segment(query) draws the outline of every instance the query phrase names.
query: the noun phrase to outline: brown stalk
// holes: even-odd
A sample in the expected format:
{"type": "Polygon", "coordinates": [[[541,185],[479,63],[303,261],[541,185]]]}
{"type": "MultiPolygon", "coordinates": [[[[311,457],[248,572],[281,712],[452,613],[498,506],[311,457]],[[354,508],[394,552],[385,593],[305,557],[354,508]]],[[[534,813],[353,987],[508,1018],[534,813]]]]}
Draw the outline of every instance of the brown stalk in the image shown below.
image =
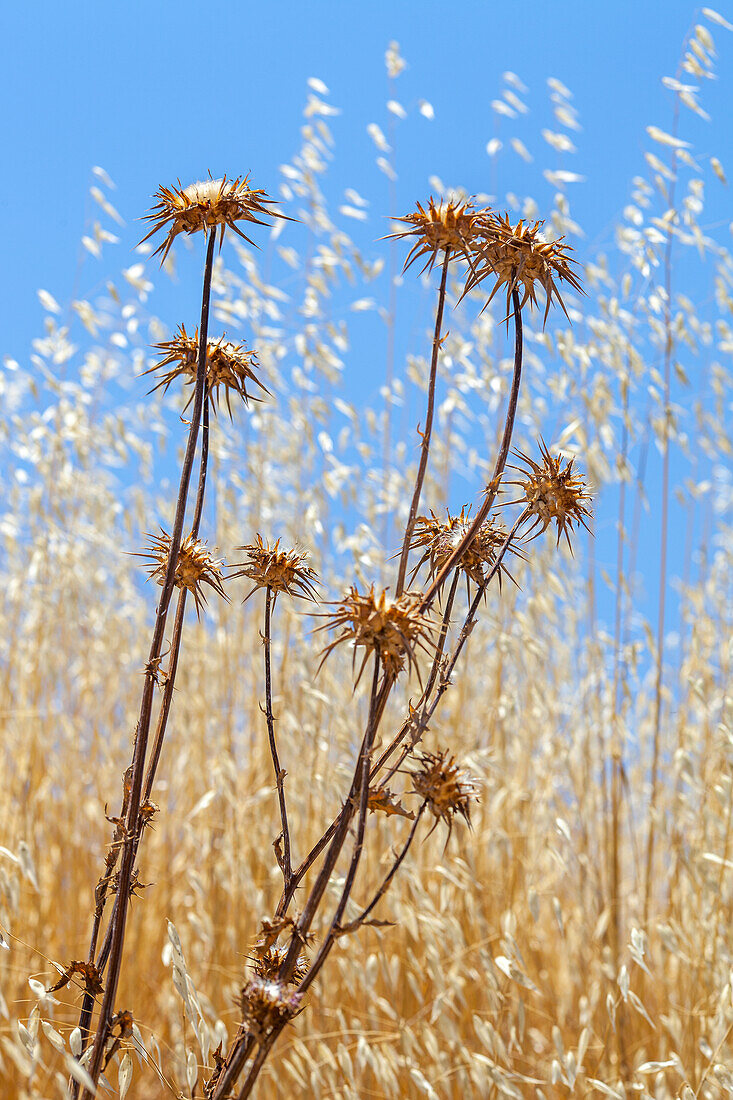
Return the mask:
{"type": "MultiPolygon", "coordinates": [[[[405,858],[414,840],[418,826],[427,805],[425,800],[419,808],[405,843],[393,862],[392,866],[369,904],[348,926],[336,928],[334,935],[328,946],[328,951],[337,937],[356,931],[366,920],[381,899],[386,893],[405,858]]],[[[238,1100],[245,1100],[249,1096],[259,1074],[278,1036],[286,1024],[284,1024],[275,1029],[261,1046],[238,1095],[238,1100]]],[[[304,992],[316,975],[315,965],[318,959],[316,959],[308,974],[299,987],[299,992],[304,992]]],[[[322,961],[325,961],[326,951],[322,961]]]]}
{"type": "MultiPolygon", "coordinates": [[[[133,750],[130,797],[125,820],[121,862],[114,905],[110,921],[111,939],[109,967],[88,1071],[93,1081],[97,1081],[103,1064],[105,1043],[109,1031],[121,969],[131,882],[137,845],[142,787],[152,710],[155,683],[184,524],[188,492],[206,391],[206,357],[209,308],[215,239],[215,232],[209,231],[204,272],[199,346],[195,395],[187,446],[182,467],[177,504],[166,571],[156,615],[133,750]]],[[[73,1095],[78,1095],[78,1085],[73,1090],[73,1095]]],[[[90,1094],[85,1088],[82,1098],[90,1094]]]]}
{"type": "MultiPolygon", "coordinates": [[[[304,993],[320,971],[338,935],[342,918],[352,892],[359,863],[361,859],[368,807],[370,762],[376,730],[374,720],[369,725],[368,735],[364,740],[358,764],[359,774],[359,812],[356,836],[349,868],[341,895],[328,932],[307,974],[299,986],[299,991],[304,993]]],[[[379,668],[379,659],[375,655],[375,673],[372,699],[375,695],[379,668]]]]}
{"type": "MultiPolygon", "coordinates": [[[[339,903],[326,936],[307,974],[298,987],[298,992],[305,992],[317,975],[341,931],[340,922],[351,894],[362,851],[369,787],[369,758],[391,683],[386,676],[381,691],[377,691],[379,663],[376,657],[368,723],[348,801],[316,847],[321,851],[327,842],[326,837],[333,837],[326,859],[296,927],[288,953],[279,973],[279,981],[286,982],[291,978],[294,966],[346,838],[348,827],[354,812],[354,800],[359,794],[359,821],[351,862],[339,903]]],[[[424,729],[450,683],[450,677],[471,630],[475,616],[487,586],[497,572],[513,538],[527,515],[522,512],[497,553],[497,558],[472,603],[446,671],[442,675],[437,695],[422,723],[424,729]]],[[[211,1100],[223,1100],[241,1072],[254,1046],[252,1036],[242,1036],[229,1055],[224,1071],[217,1082],[211,1100]]],[[[286,1025],[284,1021],[276,1025],[261,1044],[238,1096],[238,1100],[248,1098],[273,1045],[286,1025]]],[[[426,807],[423,803],[414,822],[406,844],[368,907],[356,920],[361,923],[385,893],[405,857],[414,837],[418,821],[426,807]]],[[[397,738],[388,751],[395,751],[397,738]]],[[[402,735],[408,726],[406,722],[402,735]]]]}
{"type": "Polygon", "coordinates": [[[424,800],[417,811],[408,836],[402,849],[396,857],[389,871],[367,907],[346,926],[341,927],[339,931],[341,935],[350,933],[362,926],[381,899],[385,895],[410,848],[414,839],[418,825],[427,806],[427,801],[424,800]]]}
{"type": "MultiPolygon", "coordinates": [[[[414,722],[412,715],[385,751],[376,767],[370,768],[371,755],[383,712],[395,680],[385,671],[380,689],[379,682],[380,661],[376,653],[367,724],[349,794],[343,808],[301,864],[288,876],[284,873],[284,887],[275,916],[284,917],[300,881],[325,850],[325,858],[293,932],[287,954],[278,971],[278,979],[283,985],[291,981],[297,961],[345,843],[352,819],[359,808],[356,835],[345,883],[329,929],[298,991],[305,991],[316,978],[341,930],[341,921],[353,889],[363,849],[370,780],[395,751],[414,722]]],[[[436,596],[447,576],[457,565],[494,504],[509,452],[516,414],[521,375],[523,345],[520,300],[515,286],[512,290],[515,325],[515,350],[513,379],[502,440],[492,480],[484,502],[466,536],[449,558],[423,599],[420,610],[425,610],[436,596]]],[[[404,588],[409,550],[427,464],[433,417],[435,389],[449,255],[446,248],[436,319],[426,421],[419,467],[401,555],[396,594],[400,595],[404,588]]],[[[423,731],[450,683],[450,677],[473,626],[478,607],[490,581],[496,575],[511,542],[527,515],[523,510],[497,553],[496,559],[471,604],[450,660],[441,672],[438,690],[430,707],[427,692],[423,692],[424,708],[418,728],[423,731]]],[[[242,1030],[234,1040],[211,1095],[211,1100],[225,1100],[254,1050],[255,1038],[242,1030]]],[[[283,1018],[261,1042],[238,1096],[242,1100],[249,1096],[270,1051],[288,1021],[283,1018]]],[[[459,573],[457,568],[442,623],[440,639],[428,682],[431,691],[438,675],[459,573]]],[[[415,824],[407,846],[368,911],[387,889],[414,837],[415,824]]],[[[277,776],[281,771],[273,756],[277,776]]]]}
{"type": "Polygon", "coordinates": [[[276,781],[281,823],[281,833],[276,842],[276,852],[283,877],[285,890],[289,886],[292,875],[291,852],[291,842],[284,786],[285,772],[280,763],[275,734],[275,721],[272,709],[271,646],[271,615],[276,598],[270,585],[266,586],[263,641],[264,651],[265,695],[265,712],[270,750],[276,781]],[[277,848],[282,840],[282,852],[277,848]]]}
{"type": "MultiPolygon", "coordinates": [[[[291,979],[299,956],[346,839],[350,823],[356,810],[355,802],[359,798],[359,808],[368,794],[368,765],[371,751],[389,691],[394,681],[385,673],[381,689],[379,685],[380,661],[375,653],[374,666],[366,730],[362,742],[348,798],[340,814],[329,829],[330,843],[324,862],[295,927],[287,954],[279,970],[278,980],[285,984],[291,979]],[[367,789],[362,799],[362,786],[367,789]]],[[[210,1100],[224,1100],[236,1082],[253,1048],[254,1040],[250,1034],[244,1033],[235,1038],[210,1100]]],[[[277,1025],[262,1043],[239,1096],[247,1097],[271,1048],[286,1023],[284,1020],[281,1025],[277,1025]]],[[[324,841],[321,852],[329,841],[324,841]]],[[[292,892],[296,888],[290,881],[292,892]]]]}
{"type": "Polygon", "coordinates": [[[433,340],[428,392],[428,400],[424,432],[420,433],[422,440],[420,458],[400,559],[395,594],[398,599],[404,589],[411,540],[418,511],[422,489],[426,472],[433,424],[438,359],[442,341],[441,332],[446,293],[448,267],[451,255],[451,248],[446,246],[439,291],[433,340]]]}
{"type": "MultiPolygon", "coordinates": [[[[421,610],[426,609],[432,602],[451,569],[455,567],[493,506],[498,490],[497,480],[501,477],[508,457],[516,414],[522,367],[523,337],[520,304],[517,289],[512,292],[515,326],[515,351],[513,379],[501,447],[495,466],[492,487],[469,531],[445,564],[423,598],[421,610]]],[[[299,883],[318,858],[335,835],[345,809],[342,810],[293,873],[290,884],[282,893],[275,915],[280,918],[287,910],[299,883]]],[[[372,775],[376,774],[404,737],[408,726],[408,722],[389,746],[372,775]]],[[[497,556],[497,563],[492,569],[481,592],[485,591],[486,586],[495,573],[518,527],[517,523],[497,556]]],[[[432,687],[437,669],[434,663],[430,678],[432,687]]],[[[436,322],[436,333],[440,330],[436,322]]]]}
{"type": "Polygon", "coordinates": [[[424,595],[420,605],[420,611],[427,610],[453,568],[459,562],[465,551],[472,543],[481,526],[490,513],[499,490],[501,480],[509,453],[515,420],[521,379],[523,347],[523,335],[520,300],[516,285],[512,290],[512,299],[515,330],[515,346],[513,378],[503,436],[492,479],[486,491],[485,498],[471,526],[460,543],[451,554],[424,595]]]}

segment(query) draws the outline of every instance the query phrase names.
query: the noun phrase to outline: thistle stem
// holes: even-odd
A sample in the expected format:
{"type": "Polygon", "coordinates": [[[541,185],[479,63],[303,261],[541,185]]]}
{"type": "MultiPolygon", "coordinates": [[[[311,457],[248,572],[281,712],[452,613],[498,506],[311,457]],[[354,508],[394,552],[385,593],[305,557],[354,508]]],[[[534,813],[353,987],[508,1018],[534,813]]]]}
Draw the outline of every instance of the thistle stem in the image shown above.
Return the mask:
{"type": "Polygon", "coordinates": [[[369,904],[346,928],[342,929],[342,933],[354,931],[366,921],[373,910],[388,890],[398,870],[405,858],[414,839],[417,828],[427,805],[427,801],[423,801],[418,810],[403,848],[395,858],[392,866],[369,904]]]}
{"type": "MultiPolygon", "coordinates": [[[[139,813],[156,675],[163,641],[167,613],[174,585],[175,574],[183,531],[188,493],[206,392],[206,357],[209,311],[215,240],[215,232],[209,230],[203,282],[201,320],[195,395],[187,446],[182,466],[178,497],[167,566],[152,638],[134,744],[130,793],[115,902],[110,920],[111,941],[108,971],[89,1068],[90,1077],[96,1083],[102,1068],[105,1044],[112,1016],[121,970],[131,882],[138,841],[139,813]]],[[[81,1097],[89,1096],[86,1088],[81,1097]]],[[[73,1094],[78,1096],[78,1085],[73,1094]]]]}
{"type": "MultiPolygon", "coordinates": [[[[359,783],[359,810],[356,834],[351,860],[339,902],[333,917],[327,934],[308,972],[299,987],[299,992],[304,993],[318,974],[333,946],[340,927],[340,923],[351,895],[362,854],[368,804],[370,762],[376,729],[373,719],[369,725],[363,744],[358,765],[359,783]]],[[[379,659],[375,655],[375,674],[371,699],[375,698],[379,667],[379,659]]]]}
{"type": "Polygon", "coordinates": [[[277,858],[283,874],[284,886],[288,886],[292,876],[291,853],[291,842],[284,786],[285,772],[280,763],[275,736],[275,721],[272,709],[271,644],[271,615],[276,600],[269,584],[266,588],[264,620],[264,634],[265,712],[270,749],[276,781],[281,822],[281,837],[277,839],[282,841],[282,856],[277,858]]]}
{"type": "Polygon", "coordinates": [[[208,466],[209,436],[210,402],[208,391],[208,380],[206,384],[207,390],[205,396],[202,414],[200,467],[197,494],[191,531],[192,538],[197,540],[202,516],[208,466]]]}
{"type": "Polygon", "coordinates": [[[433,422],[438,359],[442,340],[441,334],[446,292],[448,267],[452,250],[446,246],[438,299],[432,349],[425,428],[421,435],[422,441],[420,458],[413,495],[400,558],[398,576],[395,593],[396,599],[403,593],[411,540],[419,506],[422,489],[427,467],[433,422]]]}
{"type": "Polygon", "coordinates": [[[489,514],[499,491],[501,479],[507,462],[515,422],[521,378],[523,350],[523,333],[520,302],[518,292],[515,287],[512,291],[513,312],[515,331],[515,345],[513,378],[503,436],[492,479],[486,491],[485,499],[471,526],[460,543],[450,555],[422,599],[420,606],[420,612],[427,610],[453,568],[457,565],[489,514]]]}

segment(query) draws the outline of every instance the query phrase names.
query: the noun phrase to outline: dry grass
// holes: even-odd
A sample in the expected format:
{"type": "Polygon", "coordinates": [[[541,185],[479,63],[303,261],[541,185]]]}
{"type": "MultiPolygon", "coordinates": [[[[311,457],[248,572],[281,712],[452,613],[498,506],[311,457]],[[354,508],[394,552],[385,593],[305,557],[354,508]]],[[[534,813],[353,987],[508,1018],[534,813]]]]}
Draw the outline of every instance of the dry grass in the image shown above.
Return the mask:
{"type": "MultiPolygon", "coordinates": [[[[717,238],[694,293],[683,279],[702,219],[697,173],[661,142],[678,193],[679,217],[660,231],[670,183],[651,162],[648,182],[635,182],[635,213],[620,229],[615,257],[586,264],[586,301],[562,289],[572,328],[560,314],[542,333],[542,313],[525,314],[525,385],[519,396],[515,445],[525,453],[540,434],[591,474],[596,535],[573,538],[574,559],[549,530],[509,564],[519,585],[490,586],[476,628],[420,747],[455,754],[480,789],[468,829],[458,814],[450,838],[429,819],[373,917],[395,923],[341,938],[262,1072],[257,1096],[347,1098],[623,1095],[718,1098],[733,1095],[733,900],[730,555],[724,462],[732,451],[725,429],[733,264],[717,238]],[[658,528],[668,508],[666,539],[686,543],[678,603],[654,630],[642,618],[643,585],[657,584],[660,568],[640,523],[658,528]],[[648,474],[655,446],[671,460],[670,490],[648,474]],[[696,379],[694,402],[685,396],[684,372],[696,379]]],[[[79,976],[50,996],[60,971],[86,956],[95,885],[120,801],[158,590],[128,555],[170,515],[171,501],[149,478],[164,422],[179,436],[181,394],[144,400],[145,378],[129,398],[127,377],[151,365],[144,345],[170,337],[145,306],[153,265],[129,274],[121,306],[76,304],[96,342],[72,358],[68,334],[51,319],[33,367],[2,376],[9,501],[1,524],[6,578],[2,593],[0,875],[0,1076],[3,1096],[41,1100],[67,1091],[69,1042],[82,1002],[79,976]],[[139,489],[121,490],[112,473],[122,462],[139,489]]],[[[262,919],[272,916],[283,882],[272,848],[281,825],[262,703],[262,596],[247,579],[225,582],[230,604],[212,592],[200,621],[188,614],[170,724],[152,797],[160,809],[143,841],[117,1005],[135,1017],[106,1071],[115,1096],[125,1048],[135,1051],[130,1097],[202,1097],[217,1047],[235,1036],[262,919]]],[[[337,279],[356,270],[369,285],[370,265],[343,228],[332,229],[320,184],[329,148],[322,132],[309,132],[285,188],[309,210],[297,288],[288,302],[265,281],[252,251],[237,245],[237,267],[215,267],[214,317],[258,350],[258,376],[279,399],[212,423],[209,499],[202,530],[215,561],[256,538],[309,550],[328,598],[337,600],[356,575],[360,592],[393,583],[401,540],[384,518],[397,510],[404,533],[418,464],[414,438],[395,450],[387,477],[380,455],[395,426],[373,411],[330,407],[345,347],[337,279]]],[[[317,619],[282,589],[272,625],[272,701],[297,861],[341,807],[365,724],[369,673],[354,694],[351,653],[339,646],[315,677],[323,642],[317,619]]],[[[445,283],[451,320],[436,368],[435,422],[421,510],[457,508],[445,486],[465,474],[472,498],[493,476],[512,370],[501,309],[479,312],[486,296],[451,277],[445,283]]],[[[368,903],[414,823],[401,813],[367,818],[365,851],[348,919],[368,903]]],[[[430,362],[413,359],[402,392],[413,423],[422,416],[430,362]]],[[[387,701],[383,746],[421,690],[415,675],[387,701]]],[[[551,218],[552,236],[575,233],[566,196],[560,192],[551,218]]],[[[395,805],[417,809],[406,767],[390,780],[395,805]]],[[[322,938],[344,882],[336,876],[315,929],[322,938]]],[[[454,620],[460,625],[467,601],[463,581],[455,589],[454,620]]],[[[694,57],[712,59],[704,34],[696,34],[694,57]]],[[[518,215],[535,219],[528,199],[518,215]]]]}

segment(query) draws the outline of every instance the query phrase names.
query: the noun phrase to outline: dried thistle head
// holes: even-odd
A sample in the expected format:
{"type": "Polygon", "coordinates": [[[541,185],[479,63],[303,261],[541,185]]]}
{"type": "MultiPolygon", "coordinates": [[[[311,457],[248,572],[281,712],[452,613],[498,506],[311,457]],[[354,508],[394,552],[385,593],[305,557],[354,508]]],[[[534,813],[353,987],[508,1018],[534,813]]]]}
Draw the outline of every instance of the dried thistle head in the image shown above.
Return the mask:
{"type": "MultiPolygon", "coordinates": [[[[230,399],[232,391],[247,404],[251,400],[261,400],[247,389],[247,383],[252,382],[265,393],[269,392],[254,372],[259,366],[256,353],[247,350],[244,344],[235,344],[221,339],[207,342],[206,391],[214,410],[218,410],[219,390],[223,389],[230,419],[232,414],[230,399]]],[[[198,360],[198,327],[190,337],[182,323],[172,340],[153,345],[161,354],[158,362],[142,373],[149,374],[171,364],[171,369],[166,372],[150,392],[163,388],[165,393],[176,378],[182,377],[187,385],[195,386],[198,360]]],[[[194,395],[192,391],[184,409],[191,403],[194,395]]]]}
{"type": "Polygon", "coordinates": [[[255,582],[254,586],[246,596],[245,601],[259,588],[270,588],[274,594],[285,593],[310,600],[317,601],[317,573],[306,565],[308,554],[302,550],[292,549],[280,549],[280,538],[273,545],[264,541],[258,532],[255,543],[236,548],[247,555],[247,561],[232,566],[236,571],[230,574],[230,578],[244,576],[255,582]]]}
{"type": "Polygon", "coordinates": [[[586,520],[592,514],[583,502],[592,499],[583,480],[573,472],[574,459],[564,464],[560,453],[554,458],[541,439],[539,444],[542,461],[538,463],[520,451],[514,453],[527,467],[511,466],[522,475],[521,479],[509,483],[520,487],[522,495],[510,503],[524,505],[528,516],[534,516],[534,521],[528,531],[529,537],[535,537],[545,531],[553,521],[557,528],[557,544],[564,533],[569,548],[572,554],[570,534],[573,530],[573,524],[580,524],[589,530],[586,520]],[[537,527],[541,529],[534,535],[530,534],[537,527]]]}
{"type": "Polygon", "coordinates": [[[434,626],[433,620],[419,611],[421,595],[412,593],[404,593],[397,599],[390,598],[385,590],[377,595],[373,584],[368,592],[362,594],[353,585],[321,628],[339,630],[338,636],[324,649],[322,663],[334,648],[344,642],[352,642],[354,649],[354,665],[358,647],[366,650],[356,681],[357,685],[369,656],[373,654],[379,657],[387,674],[394,678],[407,666],[410,671],[414,667],[419,679],[420,675],[417,663],[418,649],[428,653],[433,649],[430,633],[434,626]]]}
{"type": "MultiPolygon", "coordinates": [[[[228,599],[223,587],[222,561],[213,557],[204,542],[194,538],[189,534],[181,543],[174,575],[174,586],[180,589],[186,588],[193,596],[198,617],[206,601],[202,587],[204,583],[225,599],[228,599]]],[[[171,547],[171,536],[162,529],[160,536],[148,535],[149,543],[144,551],[136,555],[151,560],[147,568],[150,577],[156,580],[159,585],[164,584],[171,547]]]]}
{"type": "Polygon", "coordinates": [[[468,775],[456,764],[454,756],[448,754],[447,750],[442,750],[436,753],[422,752],[417,757],[418,768],[410,773],[414,790],[424,801],[436,819],[433,830],[441,820],[448,828],[448,839],[451,833],[454,819],[458,814],[471,826],[470,816],[471,804],[476,798],[476,787],[468,775]]]}
{"type": "MultiPolygon", "coordinates": [[[[463,506],[459,515],[454,516],[446,509],[447,520],[440,520],[431,509],[430,517],[420,516],[416,520],[410,549],[421,549],[423,553],[413,573],[413,578],[426,562],[430,578],[437,575],[451,555],[461,543],[471,528],[470,507],[463,506]]],[[[497,552],[507,538],[507,532],[497,513],[483,523],[458,563],[468,579],[480,586],[484,583],[486,566],[490,568],[495,564],[497,552]]],[[[500,584],[503,571],[513,580],[503,564],[498,571],[500,584]]],[[[513,553],[523,556],[515,546],[509,546],[513,553]]]]}
{"type": "Polygon", "coordinates": [[[272,1031],[277,1026],[290,1020],[300,1011],[301,995],[289,989],[279,981],[256,975],[242,989],[240,999],[242,1023],[258,1042],[262,1042],[272,1031]]]}
{"type": "Polygon", "coordinates": [[[220,246],[227,227],[231,229],[250,244],[255,245],[236,225],[239,220],[266,226],[271,217],[286,217],[271,209],[274,202],[265,191],[251,189],[249,175],[231,180],[225,176],[220,179],[212,179],[196,182],[184,188],[180,186],[167,187],[161,186],[154,196],[158,201],[144,219],[152,223],[152,227],[140,243],[144,243],[159,230],[168,227],[167,236],[152,255],[161,254],[161,264],[165,260],[176,236],[183,232],[192,234],[202,230],[206,233],[220,231],[220,246]]]}
{"type": "MultiPolygon", "coordinates": [[[[289,953],[288,947],[279,947],[259,945],[255,949],[256,954],[252,961],[254,973],[260,978],[270,981],[277,981],[280,968],[289,953]]],[[[290,982],[294,984],[299,984],[305,976],[308,969],[308,962],[304,953],[298,956],[290,982]]]]}
{"type": "Polygon", "coordinates": [[[506,301],[507,317],[512,313],[511,299],[513,291],[521,285],[523,292],[520,309],[529,301],[532,306],[537,306],[537,286],[545,292],[546,304],[543,326],[547,318],[554,294],[567,318],[567,311],[555,280],[564,280],[576,291],[583,293],[579,278],[571,266],[577,263],[567,254],[573,250],[562,242],[563,238],[550,242],[543,241],[541,237],[542,220],[525,226],[522,219],[513,227],[507,215],[501,216],[493,214],[481,220],[480,233],[475,246],[475,262],[469,274],[466,286],[466,293],[492,277],[495,282],[486,304],[490,303],[500,287],[506,286],[506,301]]]}
{"type": "Polygon", "coordinates": [[[432,195],[426,209],[417,201],[417,211],[393,220],[405,223],[409,228],[390,234],[383,239],[416,238],[414,243],[405,261],[403,273],[417,260],[427,256],[425,264],[420,274],[433,269],[439,253],[450,249],[453,254],[463,256],[473,267],[473,251],[477,235],[483,220],[490,212],[486,210],[476,210],[470,200],[463,203],[441,200],[436,204],[432,195]]]}

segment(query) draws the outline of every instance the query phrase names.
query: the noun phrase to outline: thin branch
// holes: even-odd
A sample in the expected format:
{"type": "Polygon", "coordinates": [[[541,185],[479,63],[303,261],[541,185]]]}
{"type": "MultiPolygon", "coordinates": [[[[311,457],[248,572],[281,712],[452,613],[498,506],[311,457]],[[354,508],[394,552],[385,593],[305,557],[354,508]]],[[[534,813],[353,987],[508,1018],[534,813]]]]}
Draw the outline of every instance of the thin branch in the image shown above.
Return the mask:
{"type": "Polygon", "coordinates": [[[413,841],[418,825],[427,805],[427,801],[423,801],[416,814],[409,834],[402,849],[395,859],[391,868],[368,906],[353,920],[339,929],[339,934],[343,935],[357,930],[368,918],[370,914],[388,890],[395,876],[406,856],[413,841]]]}
{"type": "Polygon", "coordinates": [[[275,848],[286,889],[292,876],[291,853],[291,842],[284,787],[285,772],[280,763],[275,736],[275,721],[272,709],[271,653],[271,615],[276,598],[269,584],[266,588],[264,620],[264,634],[265,712],[270,750],[276,781],[281,823],[281,835],[276,844],[282,839],[282,854],[275,848]]]}
{"type": "Polygon", "coordinates": [[[438,358],[442,340],[441,335],[443,315],[445,302],[448,267],[452,250],[447,246],[443,263],[432,348],[431,366],[430,370],[425,428],[421,434],[422,440],[420,459],[400,559],[395,594],[397,599],[402,593],[404,588],[410,545],[419,506],[422,489],[426,472],[433,424],[438,358]]]}
{"type": "MultiPolygon", "coordinates": [[[[215,239],[215,233],[210,229],[204,271],[200,333],[195,395],[187,446],[183,462],[168,562],[155,622],[134,744],[130,794],[125,821],[125,833],[116,896],[111,918],[111,941],[109,970],[93,1045],[93,1052],[88,1071],[95,1084],[101,1071],[105,1046],[119,982],[134,861],[137,850],[137,837],[143,778],[152,711],[153,694],[163,639],[168,608],[173,589],[175,573],[182,536],[189,488],[205,395],[208,322],[215,239]]],[[[89,1096],[86,1088],[81,1097],[89,1096]]],[[[79,1095],[77,1085],[73,1095],[79,1095]]]]}
{"type": "Polygon", "coordinates": [[[486,491],[485,499],[472,524],[462,540],[446,561],[421,601],[420,611],[427,610],[453,568],[458,564],[491,511],[500,488],[500,484],[509,453],[516,415],[521,378],[523,351],[523,333],[520,300],[516,286],[512,291],[513,314],[515,329],[515,346],[513,378],[503,436],[492,479],[486,491]]]}
{"type": "MultiPolygon", "coordinates": [[[[348,798],[340,813],[324,835],[319,853],[330,843],[323,865],[309,895],[293,933],[288,951],[279,969],[278,980],[285,984],[291,979],[297,960],[343,847],[355,809],[355,801],[360,798],[364,768],[365,750],[367,763],[388,695],[395,680],[386,674],[379,689],[380,662],[376,654],[374,667],[366,729],[362,742],[348,798]]],[[[246,1033],[236,1037],[232,1044],[210,1100],[224,1100],[229,1094],[242,1071],[252,1049],[251,1036],[246,1033]]],[[[247,1096],[258,1074],[261,1066],[285,1023],[280,1027],[276,1027],[263,1043],[246,1079],[240,1096],[247,1096]]],[[[284,892],[278,910],[279,915],[285,896],[291,898],[297,885],[295,881],[300,868],[293,875],[289,886],[284,892]]],[[[285,903],[282,913],[288,908],[285,903]]]]}

